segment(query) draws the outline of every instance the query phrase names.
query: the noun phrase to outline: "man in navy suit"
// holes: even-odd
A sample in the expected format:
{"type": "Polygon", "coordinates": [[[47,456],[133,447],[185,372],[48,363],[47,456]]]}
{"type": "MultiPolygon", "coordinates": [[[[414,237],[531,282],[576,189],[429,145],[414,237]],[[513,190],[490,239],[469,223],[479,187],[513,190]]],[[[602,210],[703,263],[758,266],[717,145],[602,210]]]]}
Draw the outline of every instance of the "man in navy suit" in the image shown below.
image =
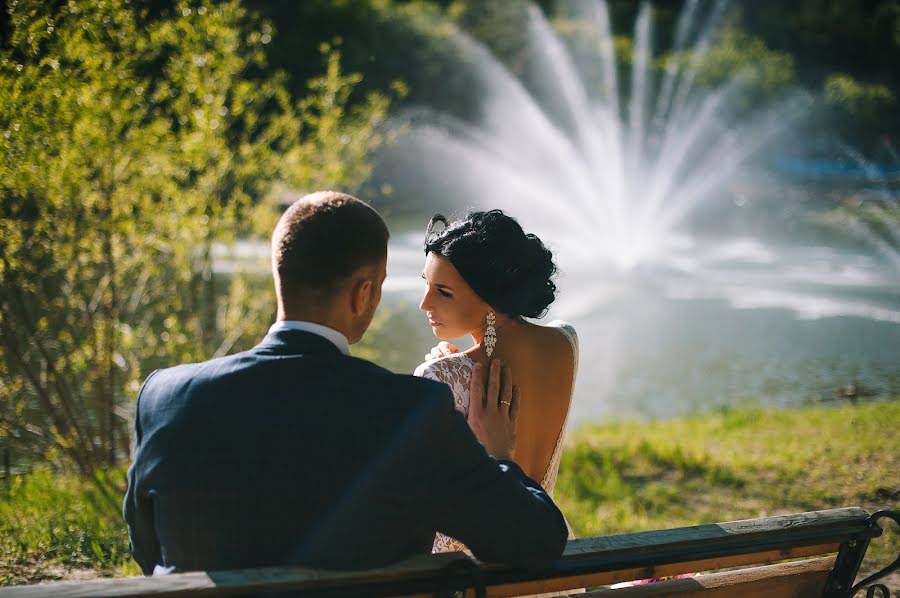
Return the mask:
{"type": "Polygon", "coordinates": [[[213,570],[281,565],[339,568],[373,568],[430,551],[436,530],[460,539],[481,559],[532,568],[548,566],[560,556],[568,533],[562,516],[548,495],[513,462],[517,393],[513,393],[508,372],[492,365],[486,389],[481,371],[473,377],[471,427],[453,405],[451,390],[444,384],[391,372],[349,354],[349,344],[362,338],[378,306],[386,273],[388,231],[380,216],[363,202],[341,193],[323,192],[304,197],[285,211],[271,239],[278,319],[261,343],[247,352],[153,372],[139,392],[135,421],[135,448],[124,505],[134,557],[145,574],[163,570],[213,570]]]}

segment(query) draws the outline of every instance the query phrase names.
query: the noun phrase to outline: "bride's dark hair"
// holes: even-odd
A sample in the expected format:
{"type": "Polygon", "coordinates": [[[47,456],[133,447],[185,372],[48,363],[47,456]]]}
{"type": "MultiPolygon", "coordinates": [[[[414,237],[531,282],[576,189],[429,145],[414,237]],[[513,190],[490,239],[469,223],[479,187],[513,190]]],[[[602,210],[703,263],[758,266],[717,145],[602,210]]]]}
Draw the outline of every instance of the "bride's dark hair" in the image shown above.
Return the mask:
{"type": "Polygon", "coordinates": [[[536,318],[545,316],[548,306],[554,301],[557,288],[552,279],[558,271],[551,252],[535,234],[526,234],[515,219],[496,209],[471,212],[462,218],[451,222],[438,213],[431,220],[426,231],[424,246],[426,255],[433,252],[447,258],[479,297],[493,307],[510,317],[522,316],[536,318]],[[436,224],[443,224],[443,230],[436,231],[436,224]]]}

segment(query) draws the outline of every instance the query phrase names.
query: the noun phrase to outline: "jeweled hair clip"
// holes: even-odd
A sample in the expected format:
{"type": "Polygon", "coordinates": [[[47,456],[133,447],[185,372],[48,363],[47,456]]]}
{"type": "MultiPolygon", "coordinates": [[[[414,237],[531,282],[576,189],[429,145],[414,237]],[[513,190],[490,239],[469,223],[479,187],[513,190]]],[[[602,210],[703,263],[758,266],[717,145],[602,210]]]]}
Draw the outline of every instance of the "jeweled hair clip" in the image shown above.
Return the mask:
{"type": "Polygon", "coordinates": [[[428,223],[424,238],[424,244],[427,245],[436,236],[442,233],[447,227],[449,223],[446,217],[440,214],[435,214],[428,223]],[[444,226],[439,230],[435,231],[435,225],[441,224],[444,226]]]}

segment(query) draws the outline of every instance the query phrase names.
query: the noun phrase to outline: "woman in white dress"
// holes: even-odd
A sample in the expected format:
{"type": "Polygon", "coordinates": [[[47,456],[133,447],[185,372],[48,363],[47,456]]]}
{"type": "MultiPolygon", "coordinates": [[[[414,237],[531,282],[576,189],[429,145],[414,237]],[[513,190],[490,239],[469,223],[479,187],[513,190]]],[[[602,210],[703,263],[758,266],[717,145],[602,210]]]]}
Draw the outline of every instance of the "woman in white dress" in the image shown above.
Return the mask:
{"type": "MultiPolygon", "coordinates": [[[[467,416],[469,405],[469,386],[475,364],[487,367],[491,359],[499,359],[504,368],[509,368],[519,392],[517,438],[514,459],[528,476],[537,481],[552,495],[557,476],[562,442],[570,407],[578,356],[577,336],[572,325],[559,321],[541,326],[525,319],[542,317],[555,297],[556,287],[553,281],[557,269],[552,254],[535,235],[525,233],[517,221],[498,210],[472,213],[451,223],[438,214],[429,223],[425,240],[426,259],[423,273],[426,289],[420,307],[426,314],[435,336],[444,341],[471,334],[475,346],[463,353],[447,343],[440,343],[415,371],[415,375],[447,383],[452,389],[457,409],[467,416]],[[435,224],[444,224],[443,230],[435,231],[435,224]]],[[[434,552],[464,550],[465,545],[439,533],[432,548],[434,552]]]]}

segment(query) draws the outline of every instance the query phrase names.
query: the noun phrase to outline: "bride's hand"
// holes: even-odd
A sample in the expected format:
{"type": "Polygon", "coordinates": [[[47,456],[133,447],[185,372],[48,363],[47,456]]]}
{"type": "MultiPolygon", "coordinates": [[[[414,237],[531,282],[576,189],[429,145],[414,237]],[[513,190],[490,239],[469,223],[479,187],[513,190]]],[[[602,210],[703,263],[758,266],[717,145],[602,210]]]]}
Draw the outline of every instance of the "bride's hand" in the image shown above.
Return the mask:
{"type": "Polygon", "coordinates": [[[425,355],[425,361],[428,361],[448,356],[459,352],[459,349],[454,345],[446,341],[441,341],[438,345],[432,348],[430,352],[425,355]]]}
{"type": "Polygon", "coordinates": [[[490,455],[497,459],[512,460],[515,454],[517,421],[520,397],[518,387],[513,384],[510,367],[502,367],[499,360],[491,360],[487,385],[485,388],[483,366],[478,364],[474,367],[470,391],[470,404],[467,419],[474,434],[490,455]]]}

